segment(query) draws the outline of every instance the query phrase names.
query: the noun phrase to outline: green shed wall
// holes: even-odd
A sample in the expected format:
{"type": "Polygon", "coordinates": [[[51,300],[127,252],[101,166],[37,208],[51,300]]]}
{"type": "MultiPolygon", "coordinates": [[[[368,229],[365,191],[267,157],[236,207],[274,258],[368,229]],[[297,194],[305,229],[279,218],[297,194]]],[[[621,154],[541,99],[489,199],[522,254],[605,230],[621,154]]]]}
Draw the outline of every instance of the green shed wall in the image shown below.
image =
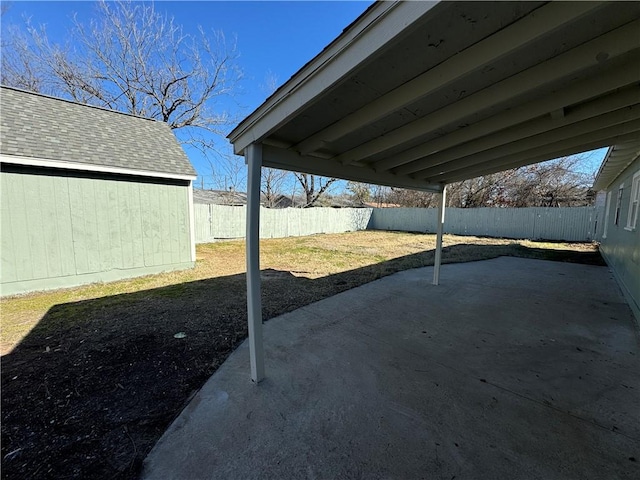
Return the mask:
{"type": "Polygon", "coordinates": [[[169,184],[126,177],[93,175],[29,168],[23,170],[3,164],[0,180],[1,294],[6,295],[106,281],[192,267],[189,213],[189,191],[187,182],[169,184]]]}
{"type": "Polygon", "coordinates": [[[612,270],[618,282],[623,290],[638,321],[640,324],[640,222],[633,231],[625,230],[627,223],[633,175],[640,170],[640,159],[636,159],[630,166],[626,168],[608,188],[607,193],[611,192],[611,200],[608,206],[609,212],[607,223],[607,235],[601,239],[600,249],[607,263],[612,270]],[[614,225],[617,194],[621,185],[623,185],[623,193],[621,205],[619,225],[614,225]]]}

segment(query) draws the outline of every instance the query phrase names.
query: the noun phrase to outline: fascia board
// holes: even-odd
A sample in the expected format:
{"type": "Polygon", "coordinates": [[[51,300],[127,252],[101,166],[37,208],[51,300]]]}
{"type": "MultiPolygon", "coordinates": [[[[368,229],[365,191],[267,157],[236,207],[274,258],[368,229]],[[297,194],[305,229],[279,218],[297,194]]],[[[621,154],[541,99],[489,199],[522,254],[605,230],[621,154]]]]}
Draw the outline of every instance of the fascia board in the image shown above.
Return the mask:
{"type": "Polygon", "coordinates": [[[5,163],[18,165],[71,170],[127,175],[143,177],[161,178],[192,181],[198,176],[158,172],[97,165],[74,162],[70,162],[32,157],[28,157],[0,154],[0,163],[5,163]]]}

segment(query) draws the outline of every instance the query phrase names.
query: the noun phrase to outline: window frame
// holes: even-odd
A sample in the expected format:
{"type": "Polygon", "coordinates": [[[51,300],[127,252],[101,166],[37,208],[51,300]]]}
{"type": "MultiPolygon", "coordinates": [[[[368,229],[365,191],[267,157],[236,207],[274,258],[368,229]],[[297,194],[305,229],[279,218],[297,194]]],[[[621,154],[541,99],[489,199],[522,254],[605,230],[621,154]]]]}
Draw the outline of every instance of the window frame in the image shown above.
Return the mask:
{"type": "Polygon", "coordinates": [[[631,193],[629,201],[629,209],[627,217],[627,223],[624,228],[628,231],[634,231],[637,226],[637,222],[639,214],[638,212],[640,209],[640,170],[633,175],[631,185],[631,193]]]}
{"type": "Polygon", "coordinates": [[[604,223],[602,238],[605,239],[607,238],[607,234],[609,225],[611,205],[611,196],[612,192],[610,191],[608,192],[607,192],[605,208],[604,223]]]}
{"type": "Polygon", "coordinates": [[[614,225],[619,227],[620,223],[620,216],[622,203],[622,199],[624,191],[624,183],[623,183],[619,186],[616,200],[616,204],[614,218],[614,225]]]}

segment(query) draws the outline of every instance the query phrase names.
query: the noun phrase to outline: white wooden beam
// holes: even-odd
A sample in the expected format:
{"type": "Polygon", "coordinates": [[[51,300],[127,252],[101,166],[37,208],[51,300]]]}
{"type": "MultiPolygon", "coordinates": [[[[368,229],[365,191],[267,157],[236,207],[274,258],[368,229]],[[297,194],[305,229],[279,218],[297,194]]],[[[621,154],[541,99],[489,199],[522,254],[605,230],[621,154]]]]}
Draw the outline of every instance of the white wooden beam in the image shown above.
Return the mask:
{"type": "Polygon", "coordinates": [[[428,71],[386,94],[301,142],[293,148],[304,154],[317,150],[327,143],[340,138],[350,132],[372,123],[465,76],[510,54],[563,27],[570,28],[567,24],[574,22],[584,15],[600,8],[603,3],[593,2],[553,2],[535,10],[525,17],[455,55],[428,71]]]}
{"type": "Polygon", "coordinates": [[[443,228],[445,219],[446,199],[446,185],[443,185],[441,194],[439,195],[438,204],[437,230],[436,247],[434,262],[433,285],[439,285],[440,270],[442,254],[443,234],[443,228]]]}
{"type": "MultiPolygon", "coordinates": [[[[482,151],[473,153],[468,156],[445,162],[423,169],[412,174],[413,178],[432,178],[440,174],[489,162],[493,159],[523,152],[557,142],[566,141],[573,142],[574,138],[579,136],[590,140],[585,134],[640,119],[640,103],[630,107],[626,107],[615,111],[538,134],[482,151]]],[[[552,119],[547,119],[547,123],[553,123],[552,119]]],[[[407,172],[396,172],[400,175],[407,172]]],[[[505,136],[509,136],[508,132],[505,136]]]]}
{"type": "Polygon", "coordinates": [[[479,112],[522,95],[531,93],[545,86],[601,64],[599,53],[606,52],[609,60],[629,52],[640,47],[640,36],[636,35],[640,28],[640,20],[636,20],[548,60],[444,107],[439,110],[339,155],[334,158],[344,164],[350,164],[425,136],[437,129],[464,118],[475,112],[479,112]]]}
{"type": "Polygon", "coordinates": [[[246,159],[248,168],[247,185],[246,239],[247,287],[248,327],[250,357],[251,379],[256,383],[260,382],[265,376],[261,297],[260,261],[259,248],[260,210],[260,188],[261,176],[262,148],[261,144],[250,144],[246,150],[246,159]]]}
{"type": "Polygon", "coordinates": [[[372,167],[379,172],[389,170],[418,159],[504,129],[510,126],[525,122],[563,107],[581,103],[587,100],[607,93],[636,82],[640,82],[640,69],[629,68],[627,64],[583,81],[575,83],[541,98],[528,102],[516,108],[508,110],[466,127],[429,141],[418,146],[375,162],[372,167]]]}
{"type": "Polygon", "coordinates": [[[598,134],[588,134],[570,143],[566,141],[552,144],[529,151],[496,159],[490,163],[470,168],[465,168],[437,177],[442,181],[451,183],[494,173],[523,166],[581,153],[629,141],[637,140],[640,130],[632,129],[624,131],[616,130],[617,127],[612,127],[598,134]]]}
{"type": "Polygon", "coordinates": [[[413,179],[407,176],[403,177],[396,176],[390,173],[378,174],[371,169],[354,166],[344,166],[332,160],[328,160],[302,155],[292,150],[283,149],[269,145],[263,145],[263,166],[291,171],[301,172],[374,184],[400,187],[430,192],[441,192],[441,185],[418,179],[413,179]]]}
{"type": "Polygon", "coordinates": [[[400,175],[412,174],[427,169],[434,169],[450,161],[463,158],[470,155],[504,145],[547,132],[551,132],[559,128],[602,115],[640,102],[640,87],[635,86],[629,89],[599,98],[591,102],[580,105],[565,112],[564,116],[553,119],[548,115],[543,116],[531,121],[520,124],[443,151],[422,158],[394,169],[394,173],[400,175]]]}

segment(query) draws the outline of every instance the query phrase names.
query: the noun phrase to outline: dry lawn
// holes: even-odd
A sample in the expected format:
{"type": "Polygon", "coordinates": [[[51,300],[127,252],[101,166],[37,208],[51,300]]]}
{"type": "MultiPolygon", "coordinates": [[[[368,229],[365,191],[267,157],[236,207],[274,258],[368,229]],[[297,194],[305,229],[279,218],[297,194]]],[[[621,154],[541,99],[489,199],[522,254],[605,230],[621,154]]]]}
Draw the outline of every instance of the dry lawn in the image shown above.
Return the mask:
{"type": "MultiPolygon", "coordinates": [[[[289,273],[297,277],[315,279],[373,266],[367,281],[404,269],[432,265],[435,235],[398,232],[364,231],[360,232],[261,240],[261,270],[289,273]],[[402,259],[388,266],[374,267],[394,259],[402,259]]],[[[175,285],[186,285],[199,280],[243,274],[245,270],[245,241],[222,241],[197,246],[197,263],[193,270],[171,272],[104,284],[95,284],[76,288],[37,293],[0,299],[1,326],[0,337],[0,355],[10,352],[41,319],[52,306],[149,290],[152,295],[154,289],[175,285]]],[[[543,242],[445,235],[443,263],[475,261],[505,255],[568,261],[598,262],[597,245],[590,243],[543,242]]],[[[265,280],[272,278],[273,274],[266,273],[265,280]]]]}

